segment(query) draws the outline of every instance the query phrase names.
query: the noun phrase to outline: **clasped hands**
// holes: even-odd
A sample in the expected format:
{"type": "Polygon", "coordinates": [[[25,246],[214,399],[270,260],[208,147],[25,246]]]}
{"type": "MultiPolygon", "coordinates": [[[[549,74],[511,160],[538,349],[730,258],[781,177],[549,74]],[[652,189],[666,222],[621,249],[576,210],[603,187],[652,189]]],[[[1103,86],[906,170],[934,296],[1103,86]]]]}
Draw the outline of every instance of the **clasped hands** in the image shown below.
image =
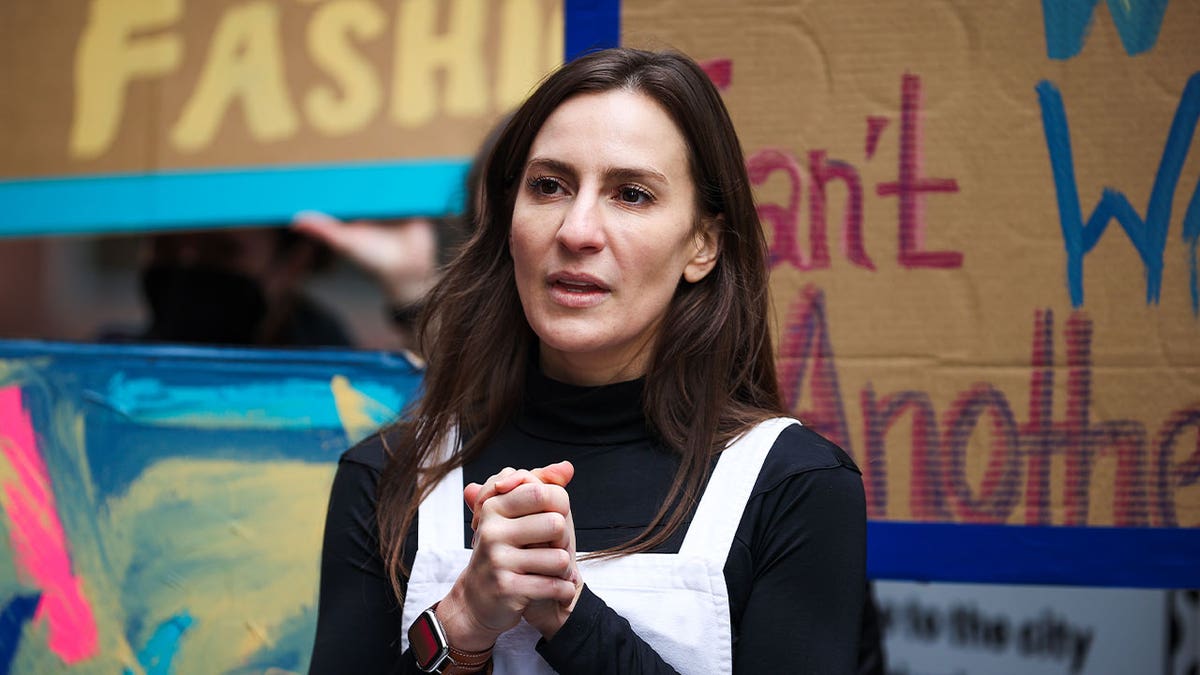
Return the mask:
{"type": "Polygon", "coordinates": [[[436,611],[451,644],[464,651],[482,651],[490,647],[499,635],[515,626],[522,617],[546,638],[552,637],[571,613],[583,583],[576,565],[575,535],[569,499],[564,487],[574,476],[574,467],[566,461],[532,470],[506,468],[482,484],[470,483],[464,490],[464,499],[473,512],[474,543],[470,561],[436,611]]]}

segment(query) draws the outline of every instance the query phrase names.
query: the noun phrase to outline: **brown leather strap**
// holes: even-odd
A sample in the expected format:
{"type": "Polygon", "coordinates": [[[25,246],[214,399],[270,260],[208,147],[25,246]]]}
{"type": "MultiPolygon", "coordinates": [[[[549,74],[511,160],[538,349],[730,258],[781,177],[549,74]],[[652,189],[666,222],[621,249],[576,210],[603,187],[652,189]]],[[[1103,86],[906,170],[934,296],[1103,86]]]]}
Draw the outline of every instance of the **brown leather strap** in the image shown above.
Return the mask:
{"type": "MultiPolygon", "coordinates": [[[[448,645],[448,652],[453,664],[445,666],[441,675],[467,675],[479,673],[484,673],[488,675],[492,672],[493,665],[492,656],[494,646],[479,652],[467,652],[448,645]]],[[[440,602],[430,606],[435,612],[440,602]]]]}
{"type": "Polygon", "coordinates": [[[465,675],[479,673],[491,674],[493,665],[492,656],[492,648],[482,652],[469,653],[450,647],[449,652],[453,664],[446,667],[443,671],[443,675],[465,675]]]}

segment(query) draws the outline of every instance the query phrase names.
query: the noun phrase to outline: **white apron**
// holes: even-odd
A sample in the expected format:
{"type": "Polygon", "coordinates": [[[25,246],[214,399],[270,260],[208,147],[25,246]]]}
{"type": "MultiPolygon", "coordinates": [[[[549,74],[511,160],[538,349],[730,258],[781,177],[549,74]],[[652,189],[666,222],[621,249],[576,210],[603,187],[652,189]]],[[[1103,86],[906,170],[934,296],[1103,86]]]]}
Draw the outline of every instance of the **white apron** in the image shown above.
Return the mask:
{"type": "MultiPolygon", "coordinates": [[[[749,497],[766,456],[782,429],[799,422],[788,417],[764,421],[729,445],[720,456],[678,554],[634,554],[610,560],[579,562],[581,576],[590,589],[630,623],[634,631],[679,673],[711,675],[732,672],[732,641],[730,611],[723,569],[749,497]]],[[[418,546],[404,601],[402,626],[410,626],[421,612],[444,597],[468,563],[472,552],[463,546],[463,481],[461,468],[448,474],[419,507],[418,546]]],[[[494,651],[494,675],[555,673],[534,649],[540,634],[523,620],[515,628],[500,636],[494,651]]],[[[407,649],[407,632],[402,633],[402,646],[407,649]]]]}

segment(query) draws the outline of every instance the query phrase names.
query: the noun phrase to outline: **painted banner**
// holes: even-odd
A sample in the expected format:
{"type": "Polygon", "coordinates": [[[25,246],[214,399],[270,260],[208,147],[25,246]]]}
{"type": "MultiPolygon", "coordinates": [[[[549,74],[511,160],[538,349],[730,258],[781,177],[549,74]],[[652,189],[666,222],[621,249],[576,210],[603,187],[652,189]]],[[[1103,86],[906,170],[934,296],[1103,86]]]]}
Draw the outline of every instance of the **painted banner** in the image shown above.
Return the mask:
{"type": "Polygon", "coordinates": [[[415,393],[420,373],[405,359],[383,354],[64,345],[0,342],[0,503],[4,525],[0,539],[0,673],[306,673],[315,626],[319,558],[325,511],[337,458],[353,442],[393,419],[415,393]]]}

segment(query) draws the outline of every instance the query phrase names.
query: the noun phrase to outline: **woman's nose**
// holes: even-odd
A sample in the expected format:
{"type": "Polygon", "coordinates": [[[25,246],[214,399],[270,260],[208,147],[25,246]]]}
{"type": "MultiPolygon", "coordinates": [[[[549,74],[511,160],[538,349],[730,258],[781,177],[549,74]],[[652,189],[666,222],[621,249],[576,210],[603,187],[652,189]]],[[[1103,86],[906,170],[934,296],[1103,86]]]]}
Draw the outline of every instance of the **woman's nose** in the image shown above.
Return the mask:
{"type": "Polygon", "coordinates": [[[597,252],[605,247],[605,232],[603,206],[600,199],[577,197],[569,205],[557,234],[558,243],[573,252],[597,252]]]}

